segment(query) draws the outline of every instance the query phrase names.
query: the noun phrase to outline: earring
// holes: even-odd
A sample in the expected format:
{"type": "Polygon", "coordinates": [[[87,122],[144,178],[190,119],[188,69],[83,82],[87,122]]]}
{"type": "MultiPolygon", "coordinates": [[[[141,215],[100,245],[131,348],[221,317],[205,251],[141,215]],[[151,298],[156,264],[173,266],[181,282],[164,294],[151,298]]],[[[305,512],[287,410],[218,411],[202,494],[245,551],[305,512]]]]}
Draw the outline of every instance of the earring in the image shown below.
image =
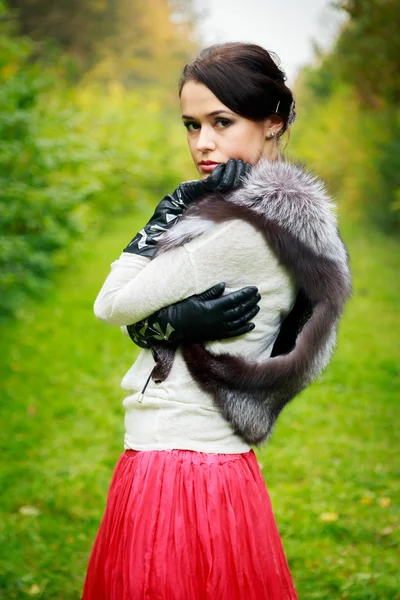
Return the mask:
{"type": "Polygon", "coordinates": [[[272,131],[271,133],[270,131],[269,137],[272,138],[276,135],[276,132],[272,131]]]}

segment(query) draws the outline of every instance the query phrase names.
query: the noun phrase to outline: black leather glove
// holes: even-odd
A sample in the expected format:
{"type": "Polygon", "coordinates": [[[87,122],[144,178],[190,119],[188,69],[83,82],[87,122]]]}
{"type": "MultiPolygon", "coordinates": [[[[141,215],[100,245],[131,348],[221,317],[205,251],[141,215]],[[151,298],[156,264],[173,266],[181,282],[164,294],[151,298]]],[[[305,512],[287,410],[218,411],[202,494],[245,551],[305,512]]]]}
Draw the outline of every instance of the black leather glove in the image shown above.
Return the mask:
{"type": "Polygon", "coordinates": [[[128,333],[133,341],[142,348],[150,348],[154,345],[165,344],[169,346],[177,347],[181,342],[202,342],[229,338],[244,334],[255,327],[253,323],[248,323],[259,311],[258,302],[260,298],[257,287],[249,286],[222,296],[226,284],[222,282],[200,294],[191,296],[186,299],[161,309],[146,319],[138,323],[127,326],[128,333]]]}
{"type": "Polygon", "coordinates": [[[123,251],[145,256],[153,257],[156,251],[158,239],[165,231],[176,223],[191,203],[206,193],[212,191],[222,191],[237,187],[242,183],[241,178],[247,174],[253,166],[249,163],[245,163],[240,159],[229,159],[227,163],[220,163],[206,179],[189,181],[181,183],[172,194],[166,195],[157,206],[153,215],[149,221],[135,236],[123,251]]]}

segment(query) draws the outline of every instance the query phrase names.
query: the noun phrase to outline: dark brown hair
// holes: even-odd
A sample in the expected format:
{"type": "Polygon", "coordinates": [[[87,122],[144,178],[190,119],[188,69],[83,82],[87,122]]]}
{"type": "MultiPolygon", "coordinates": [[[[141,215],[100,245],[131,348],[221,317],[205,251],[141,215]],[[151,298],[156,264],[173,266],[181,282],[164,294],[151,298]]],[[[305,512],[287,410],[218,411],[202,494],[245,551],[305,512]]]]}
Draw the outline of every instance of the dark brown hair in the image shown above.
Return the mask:
{"type": "Polygon", "coordinates": [[[294,99],[291,90],[285,85],[286,77],[284,71],[278,67],[279,58],[258,45],[244,42],[229,42],[210,46],[201,50],[197,58],[185,65],[178,86],[180,98],[184,83],[192,80],[205,85],[223,104],[241,116],[256,121],[265,119],[272,114],[277,114],[283,119],[283,127],[278,135],[282,135],[294,120],[296,114],[294,110],[294,99]],[[275,61],[272,56],[276,57],[275,61]]]}

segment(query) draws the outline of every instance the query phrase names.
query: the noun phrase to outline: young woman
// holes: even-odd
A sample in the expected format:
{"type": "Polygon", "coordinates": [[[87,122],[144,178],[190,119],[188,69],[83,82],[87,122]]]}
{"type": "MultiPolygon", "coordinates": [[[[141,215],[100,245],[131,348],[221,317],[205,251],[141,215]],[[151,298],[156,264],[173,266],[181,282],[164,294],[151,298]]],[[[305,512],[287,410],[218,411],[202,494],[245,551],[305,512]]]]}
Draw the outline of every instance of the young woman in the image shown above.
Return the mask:
{"type": "Polygon", "coordinates": [[[123,403],[126,413],[124,450],[113,474],[105,512],[89,561],[83,600],[295,600],[296,593],[263,477],[252,446],[266,441],[282,408],[317,376],[327,364],[334,349],[338,322],[351,287],[346,250],[338,233],[333,204],[320,180],[300,166],[284,159],[278,142],[295,118],[293,95],[285,84],[285,76],[266,50],[254,44],[228,43],[205,48],[194,61],[185,66],[178,88],[189,148],[201,179],[184,183],[161,201],[149,222],[121,252],[97,297],[93,308],[98,319],[119,327],[143,348],[133,366],[124,377],[121,386],[129,392],[123,403]]]}

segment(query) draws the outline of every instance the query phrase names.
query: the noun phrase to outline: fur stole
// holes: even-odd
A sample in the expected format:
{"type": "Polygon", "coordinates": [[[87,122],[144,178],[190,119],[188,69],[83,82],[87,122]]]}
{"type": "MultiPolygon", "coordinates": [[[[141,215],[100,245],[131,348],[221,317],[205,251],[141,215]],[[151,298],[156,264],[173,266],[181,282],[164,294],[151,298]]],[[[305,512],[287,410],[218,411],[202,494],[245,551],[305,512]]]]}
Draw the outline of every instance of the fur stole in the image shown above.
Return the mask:
{"type": "MultiPolygon", "coordinates": [[[[214,403],[239,434],[250,444],[259,445],[270,437],[275,421],[285,405],[316,378],[328,364],[335,346],[338,325],[345,303],[351,292],[351,280],[347,251],[338,231],[335,207],[322,182],[300,164],[287,161],[273,162],[262,158],[248,175],[240,188],[222,193],[209,193],[191,205],[176,224],[161,237],[158,244],[157,254],[183,244],[208,231],[217,223],[236,218],[246,219],[263,233],[267,242],[280,261],[295,276],[299,291],[293,309],[283,322],[270,358],[257,362],[225,353],[216,355],[209,351],[201,344],[182,344],[181,349],[190,373],[204,391],[212,394],[214,403]]],[[[156,348],[159,357],[152,376],[154,380],[166,379],[172,366],[175,350],[160,346],[156,348]]]]}

